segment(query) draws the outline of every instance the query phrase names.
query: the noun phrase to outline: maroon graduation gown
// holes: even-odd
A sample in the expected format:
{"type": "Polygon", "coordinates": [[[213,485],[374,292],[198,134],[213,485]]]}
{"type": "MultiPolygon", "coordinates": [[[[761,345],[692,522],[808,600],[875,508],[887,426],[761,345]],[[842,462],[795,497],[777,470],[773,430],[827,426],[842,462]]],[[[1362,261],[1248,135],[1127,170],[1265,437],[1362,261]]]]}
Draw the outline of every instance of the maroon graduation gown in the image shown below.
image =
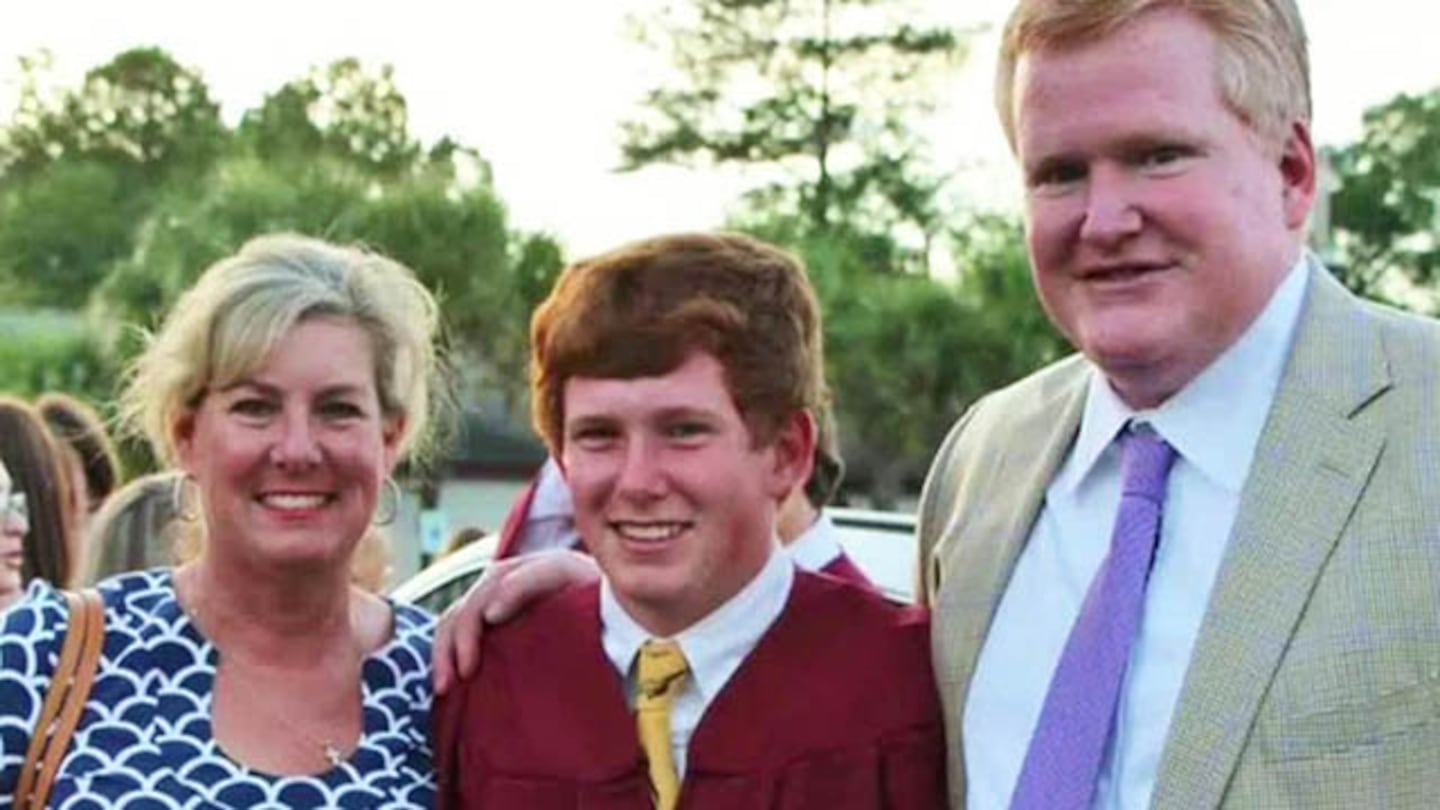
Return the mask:
{"type": "MultiPolygon", "coordinates": [[[[921,609],[896,607],[876,594],[827,577],[798,572],[786,608],[708,708],[691,740],[678,810],[852,810],[891,808],[926,810],[945,807],[944,752],[941,718],[930,662],[928,620],[921,609]]],[[[647,769],[621,679],[601,648],[598,584],[559,593],[515,620],[486,632],[479,674],[436,702],[434,720],[441,807],[486,810],[653,810],[647,769]]]]}
{"type": "Polygon", "coordinates": [[[874,584],[848,556],[842,551],[837,557],[820,569],[820,572],[843,581],[871,590],[875,590],[874,584]]]}
{"type": "Polygon", "coordinates": [[[538,474],[531,479],[526,487],[513,503],[502,525],[495,559],[507,559],[519,553],[522,534],[537,491],[540,478],[538,474]]]}

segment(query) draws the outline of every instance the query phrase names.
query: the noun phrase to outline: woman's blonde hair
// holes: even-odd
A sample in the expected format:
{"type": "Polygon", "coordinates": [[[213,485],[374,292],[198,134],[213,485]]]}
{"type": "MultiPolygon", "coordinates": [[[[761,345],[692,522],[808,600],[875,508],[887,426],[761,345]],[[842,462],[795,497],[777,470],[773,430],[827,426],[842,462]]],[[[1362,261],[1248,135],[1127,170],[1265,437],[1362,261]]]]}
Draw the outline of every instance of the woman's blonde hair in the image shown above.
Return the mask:
{"type": "Polygon", "coordinates": [[[306,317],[331,316],[352,319],[370,335],[375,358],[374,376],[382,410],[387,417],[404,417],[398,446],[401,455],[427,433],[432,400],[431,387],[440,369],[435,347],[439,311],[433,297],[406,266],[371,251],[292,234],[274,234],[251,239],[233,256],[215,262],[176,303],[133,366],[122,402],[122,417],[149,439],[161,459],[176,462],[172,431],[178,417],[198,406],[209,391],[233,384],[259,368],[290,329],[306,317]]]}

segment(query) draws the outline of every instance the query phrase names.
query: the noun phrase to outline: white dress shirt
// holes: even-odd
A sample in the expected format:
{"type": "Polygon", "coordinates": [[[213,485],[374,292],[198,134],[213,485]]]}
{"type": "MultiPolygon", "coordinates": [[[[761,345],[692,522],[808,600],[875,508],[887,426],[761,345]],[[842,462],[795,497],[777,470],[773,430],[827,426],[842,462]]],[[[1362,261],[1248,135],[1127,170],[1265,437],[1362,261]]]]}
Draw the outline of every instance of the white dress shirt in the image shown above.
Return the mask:
{"type": "Polygon", "coordinates": [[[538,475],[538,479],[516,550],[516,554],[527,554],[539,551],[567,549],[574,548],[580,539],[574,523],[573,499],[555,458],[548,458],[538,475]]]}
{"type": "Polygon", "coordinates": [[[813,572],[820,571],[842,555],[843,550],[838,541],[833,523],[828,514],[822,510],[812,524],[789,544],[784,548],[799,569],[813,572]]]}
{"type": "Polygon", "coordinates": [[[1134,810],[1149,807],[1166,738],[1260,435],[1274,399],[1304,301],[1309,269],[1302,255],[1249,329],[1202,373],[1158,408],[1136,412],[1119,399],[1097,368],[1093,370],[1078,438],[1046,491],[1044,503],[997,610],[968,694],[963,727],[969,808],[976,810],[1008,807],[1058,660],[1091,582],[1107,554],[1119,500],[1121,480],[1118,448],[1112,441],[1130,420],[1148,424],[1178,452],[1168,482],[1159,542],[1146,592],[1143,618],[1131,654],[1094,801],[1095,808],[1134,810]]]}
{"type": "MultiPolygon", "coordinates": [[[[671,746],[679,779],[684,779],[689,741],[706,710],[786,606],[794,577],[794,564],[786,554],[772,553],[763,569],[733,597],[698,622],[673,637],[689,664],[690,674],[671,708],[671,746]]],[[[600,608],[602,624],[602,645],[609,659],[623,677],[629,706],[634,709],[637,689],[634,662],[643,643],[655,637],[638,624],[617,601],[608,581],[602,578],[600,608]]]]}

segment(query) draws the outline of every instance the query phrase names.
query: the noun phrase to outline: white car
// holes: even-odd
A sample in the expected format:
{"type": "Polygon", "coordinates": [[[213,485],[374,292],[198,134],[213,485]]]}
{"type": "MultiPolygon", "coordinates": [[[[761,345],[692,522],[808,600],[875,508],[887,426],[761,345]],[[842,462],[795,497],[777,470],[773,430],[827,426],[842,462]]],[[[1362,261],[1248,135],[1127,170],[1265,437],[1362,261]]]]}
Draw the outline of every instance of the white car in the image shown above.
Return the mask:
{"type": "MultiPolygon", "coordinates": [[[[910,514],[830,507],[826,512],[836,527],[839,541],[852,561],[869,577],[886,596],[897,602],[910,603],[914,601],[916,568],[915,517],[910,514]]],[[[492,533],[433,563],[393,589],[390,595],[399,601],[415,604],[438,614],[460,597],[494,560],[499,536],[492,533]]]]}

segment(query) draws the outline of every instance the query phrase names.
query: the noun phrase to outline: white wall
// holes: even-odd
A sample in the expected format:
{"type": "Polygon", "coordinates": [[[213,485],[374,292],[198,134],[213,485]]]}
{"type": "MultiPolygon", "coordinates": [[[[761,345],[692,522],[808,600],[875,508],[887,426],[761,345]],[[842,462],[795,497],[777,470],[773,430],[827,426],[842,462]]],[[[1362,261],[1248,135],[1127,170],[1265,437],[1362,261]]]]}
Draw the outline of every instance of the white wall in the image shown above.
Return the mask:
{"type": "MultiPolygon", "coordinates": [[[[445,517],[447,537],[457,529],[468,526],[480,527],[488,532],[498,531],[513,502],[523,491],[528,482],[523,480],[451,479],[441,483],[438,507],[445,517]]],[[[406,491],[395,521],[389,528],[393,558],[392,583],[401,582],[419,570],[421,561],[420,514],[418,501],[413,492],[406,491]]]]}

